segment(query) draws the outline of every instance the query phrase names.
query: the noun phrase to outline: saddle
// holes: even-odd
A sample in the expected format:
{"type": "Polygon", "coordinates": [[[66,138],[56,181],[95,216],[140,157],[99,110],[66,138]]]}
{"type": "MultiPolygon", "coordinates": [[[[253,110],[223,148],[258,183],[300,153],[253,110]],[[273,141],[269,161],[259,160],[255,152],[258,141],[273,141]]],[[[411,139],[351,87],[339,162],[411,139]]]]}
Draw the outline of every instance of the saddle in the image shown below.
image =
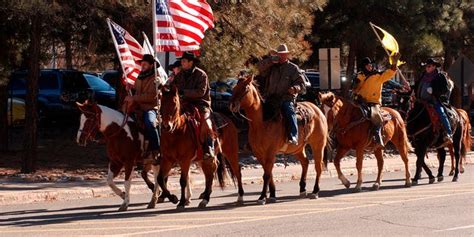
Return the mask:
{"type": "MultiPolygon", "coordinates": [[[[436,110],[433,104],[428,103],[424,103],[424,105],[428,112],[431,121],[433,125],[433,132],[443,131],[443,126],[440,119],[439,115],[436,110]]],[[[454,107],[448,104],[444,103],[441,105],[445,108],[445,112],[451,125],[453,132],[455,128],[455,120],[457,120],[458,116],[457,112],[454,107]]]]}
{"type": "MultiPolygon", "coordinates": [[[[370,106],[369,106],[366,104],[356,104],[354,105],[358,106],[362,113],[363,117],[367,120],[371,120],[371,115],[370,106]]],[[[389,112],[382,109],[381,108],[380,114],[382,118],[383,124],[385,124],[392,119],[392,115],[389,112]]]]}

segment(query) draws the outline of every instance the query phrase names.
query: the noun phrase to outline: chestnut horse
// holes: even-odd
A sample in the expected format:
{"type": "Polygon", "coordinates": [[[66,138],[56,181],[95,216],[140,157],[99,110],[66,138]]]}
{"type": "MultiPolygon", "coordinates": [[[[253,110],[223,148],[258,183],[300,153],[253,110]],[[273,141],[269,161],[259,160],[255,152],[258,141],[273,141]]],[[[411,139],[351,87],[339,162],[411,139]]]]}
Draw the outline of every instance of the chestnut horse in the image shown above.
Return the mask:
{"type": "MultiPolygon", "coordinates": [[[[104,106],[92,102],[86,101],[84,104],[76,103],[82,113],[80,121],[80,126],[77,135],[77,143],[84,146],[91,140],[95,139],[95,135],[99,132],[105,137],[109,162],[109,167],[107,179],[108,184],[115,193],[124,200],[118,211],[123,211],[127,210],[130,200],[129,196],[131,185],[132,172],[137,160],[141,159],[143,142],[143,135],[139,133],[137,124],[131,119],[126,117],[120,112],[104,106]],[[125,172],[124,192],[115,185],[113,179],[118,176],[123,168],[125,172]]],[[[159,172],[155,166],[154,171],[155,175],[159,172]]]]}
{"type": "MultiPolygon", "coordinates": [[[[359,107],[352,102],[335,95],[331,92],[319,94],[319,98],[322,104],[331,108],[329,114],[334,117],[327,119],[332,122],[333,132],[335,133],[337,141],[337,147],[334,162],[339,178],[346,188],[350,188],[350,183],[343,174],[340,168],[340,159],[351,149],[356,149],[356,166],[358,174],[357,183],[354,192],[360,192],[362,183],[362,168],[364,151],[369,148],[373,148],[373,143],[371,133],[372,124],[369,120],[364,118],[359,107]]],[[[396,146],[405,165],[405,187],[411,187],[410,174],[408,164],[408,152],[411,148],[407,135],[403,119],[397,111],[390,108],[383,107],[382,110],[391,114],[391,119],[386,122],[383,127],[383,136],[384,144],[390,141],[396,146]]],[[[383,158],[383,148],[376,148],[374,152],[377,160],[378,170],[377,178],[373,186],[374,190],[378,190],[382,182],[383,158]]]]}
{"type": "Polygon", "coordinates": [[[263,103],[262,98],[254,82],[252,75],[240,78],[233,90],[233,95],[231,98],[230,110],[233,112],[239,112],[242,108],[248,118],[249,127],[248,136],[248,141],[254,154],[264,169],[263,182],[263,189],[257,203],[262,204],[276,202],[275,185],[272,174],[276,154],[281,153],[295,155],[302,165],[302,173],[300,183],[300,196],[306,196],[306,179],[309,161],[305,152],[305,145],[310,144],[313,153],[316,172],[316,179],[313,192],[307,196],[313,199],[317,198],[320,190],[319,185],[323,163],[323,153],[328,138],[326,120],[323,114],[314,104],[307,102],[298,103],[298,106],[304,107],[309,113],[307,124],[305,126],[299,125],[299,130],[298,145],[293,145],[287,144],[287,140],[286,129],[281,118],[277,121],[263,121],[263,103]],[[270,196],[267,201],[267,188],[269,188],[270,196]]]}
{"type": "MultiPolygon", "coordinates": [[[[244,192],[242,184],[241,171],[238,158],[238,143],[237,130],[234,124],[227,118],[227,125],[215,132],[217,136],[216,154],[218,154],[219,161],[217,165],[212,159],[203,160],[203,156],[198,154],[200,144],[195,137],[194,129],[187,116],[181,113],[181,107],[180,100],[177,88],[173,86],[169,89],[165,88],[162,89],[161,109],[162,121],[161,148],[162,154],[160,171],[156,181],[164,191],[160,197],[174,199],[173,196],[166,187],[166,178],[174,164],[178,164],[181,169],[181,176],[180,180],[181,190],[181,198],[177,208],[182,210],[186,204],[185,190],[187,186],[188,176],[191,163],[194,161],[198,162],[205,176],[205,190],[200,196],[204,199],[200,202],[199,207],[204,207],[208,204],[212,190],[212,186],[215,172],[217,171],[220,187],[224,189],[226,174],[226,160],[230,165],[230,172],[232,177],[238,181],[238,195],[237,204],[243,204],[243,196],[244,192]],[[221,158],[224,156],[225,160],[221,158]]],[[[152,199],[149,206],[153,207],[156,200],[152,199]]]]}
{"type": "MultiPolygon", "coordinates": [[[[472,129],[468,113],[465,110],[461,109],[456,109],[458,113],[461,117],[463,121],[465,130],[463,135],[462,136],[462,140],[463,146],[466,148],[461,150],[461,155],[459,163],[459,171],[460,173],[464,173],[464,169],[463,162],[466,162],[466,156],[467,151],[471,150],[472,145],[471,136],[472,129]]],[[[450,153],[451,161],[451,169],[449,174],[450,176],[454,175],[455,169],[455,158],[453,149],[449,149],[450,153]]]]}

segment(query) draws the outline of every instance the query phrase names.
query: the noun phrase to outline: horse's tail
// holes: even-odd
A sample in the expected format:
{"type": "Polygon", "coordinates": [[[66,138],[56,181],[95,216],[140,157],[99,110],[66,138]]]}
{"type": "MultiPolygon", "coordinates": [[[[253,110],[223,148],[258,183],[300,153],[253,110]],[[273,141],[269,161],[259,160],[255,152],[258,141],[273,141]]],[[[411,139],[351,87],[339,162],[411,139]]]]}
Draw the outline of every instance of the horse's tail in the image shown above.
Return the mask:
{"type": "Polygon", "coordinates": [[[461,156],[464,157],[467,155],[467,151],[470,151],[472,146],[472,143],[470,133],[471,135],[471,129],[472,129],[469,117],[465,111],[461,109],[457,109],[461,117],[464,129],[463,134],[461,146],[461,156]]]}
{"type": "Polygon", "coordinates": [[[328,132],[326,139],[326,144],[324,152],[323,161],[325,167],[327,170],[328,163],[333,161],[333,157],[332,154],[336,145],[336,139],[333,139],[331,136],[331,132],[328,132]]]}
{"type": "Polygon", "coordinates": [[[395,117],[399,128],[399,132],[400,132],[403,140],[403,144],[408,152],[413,151],[413,148],[409,140],[407,132],[405,123],[403,119],[400,114],[396,110],[397,113],[395,117]]]}
{"type": "Polygon", "coordinates": [[[227,176],[227,170],[229,170],[230,175],[231,173],[232,180],[235,180],[235,178],[228,165],[227,164],[226,159],[224,159],[222,154],[218,152],[217,157],[218,162],[217,167],[217,179],[222,190],[223,189],[224,189],[226,184],[227,176]]]}

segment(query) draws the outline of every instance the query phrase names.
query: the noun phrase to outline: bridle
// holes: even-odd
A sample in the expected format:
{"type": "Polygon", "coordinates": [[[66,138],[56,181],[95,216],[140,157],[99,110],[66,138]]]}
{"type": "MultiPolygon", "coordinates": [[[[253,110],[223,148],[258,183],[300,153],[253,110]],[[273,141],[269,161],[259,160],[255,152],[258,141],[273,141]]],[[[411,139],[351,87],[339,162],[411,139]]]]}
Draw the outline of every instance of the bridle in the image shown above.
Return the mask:
{"type": "Polygon", "coordinates": [[[100,126],[100,113],[96,112],[98,111],[93,112],[87,111],[82,111],[82,112],[86,117],[86,122],[85,120],[84,125],[89,121],[90,122],[92,122],[93,126],[90,130],[89,128],[88,131],[84,130],[84,126],[81,130],[80,128],[79,131],[81,134],[85,134],[85,138],[84,142],[86,143],[88,141],[94,141],[96,140],[91,138],[95,138],[99,130],[100,126]]]}
{"type": "MultiPolygon", "coordinates": [[[[240,101],[251,91],[250,89],[250,85],[246,85],[245,88],[245,90],[237,97],[233,98],[233,101],[238,101],[239,105],[240,103],[240,101]]],[[[234,116],[235,116],[236,113],[240,116],[248,121],[252,121],[240,112],[240,108],[237,112],[231,111],[234,116]]]]}

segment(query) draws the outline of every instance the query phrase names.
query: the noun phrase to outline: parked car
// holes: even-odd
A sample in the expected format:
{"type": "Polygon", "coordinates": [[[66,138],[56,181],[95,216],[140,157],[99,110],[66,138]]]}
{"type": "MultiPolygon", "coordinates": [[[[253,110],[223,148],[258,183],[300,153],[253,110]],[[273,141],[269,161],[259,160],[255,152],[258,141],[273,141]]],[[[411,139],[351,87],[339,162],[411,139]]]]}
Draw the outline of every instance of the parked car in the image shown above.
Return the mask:
{"type": "Polygon", "coordinates": [[[210,92],[211,100],[212,104],[211,105],[213,110],[215,111],[224,112],[228,112],[230,99],[232,95],[232,91],[233,87],[237,84],[237,80],[233,78],[226,78],[228,79],[218,81],[214,81],[210,83],[210,92]]]}
{"type": "Polygon", "coordinates": [[[304,74],[312,85],[306,88],[306,92],[304,95],[300,95],[298,98],[299,101],[308,101],[315,102],[318,96],[318,94],[320,90],[320,73],[316,71],[305,71],[304,74]]]}
{"type": "Polygon", "coordinates": [[[19,98],[14,97],[12,98],[8,98],[8,103],[7,107],[8,113],[8,125],[11,126],[20,126],[24,124],[25,118],[25,101],[19,98]]]}
{"type": "Polygon", "coordinates": [[[90,87],[94,92],[95,99],[99,104],[114,108],[116,107],[116,92],[114,88],[108,83],[102,79],[96,76],[87,73],[83,73],[86,80],[90,87]]]}
{"type": "Polygon", "coordinates": [[[101,78],[109,84],[115,89],[117,89],[118,83],[121,83],[121,76],[122,76],[121,72],[120,72],[116,70],[107,70],[101,73],[101,78]]]}
{"type": "MultiPolygon", "coordinates": [[[[63,118],[78,114],[78,110],[75,102],[85,100],[91,95],[91,91],[95,92],[94,94],[102,95],[101,90],[95,91],[96,86],[91,86],[92,83],[97,82],[93,85],[100,83],[95,81],[100,78],[91,75],[89,76],[95,78],[89,82],[84,75],[84,72],[74,70],[54,69],[45,69],[40,71],[40,76],[38,80],[38,85],[39,89],[38,94],[38,110],[40,119],[45,117],[50,118],[63,118]]],[[[9,86],[11,97],[17,97],[23,99],[26,97],[28,71],[24,70],[22,71],[17,71],[12,74],[9,86]]],[[[104,99],[101,97],[96,97],[98,103],[110,103],[110,97],[104,99]]]]}

